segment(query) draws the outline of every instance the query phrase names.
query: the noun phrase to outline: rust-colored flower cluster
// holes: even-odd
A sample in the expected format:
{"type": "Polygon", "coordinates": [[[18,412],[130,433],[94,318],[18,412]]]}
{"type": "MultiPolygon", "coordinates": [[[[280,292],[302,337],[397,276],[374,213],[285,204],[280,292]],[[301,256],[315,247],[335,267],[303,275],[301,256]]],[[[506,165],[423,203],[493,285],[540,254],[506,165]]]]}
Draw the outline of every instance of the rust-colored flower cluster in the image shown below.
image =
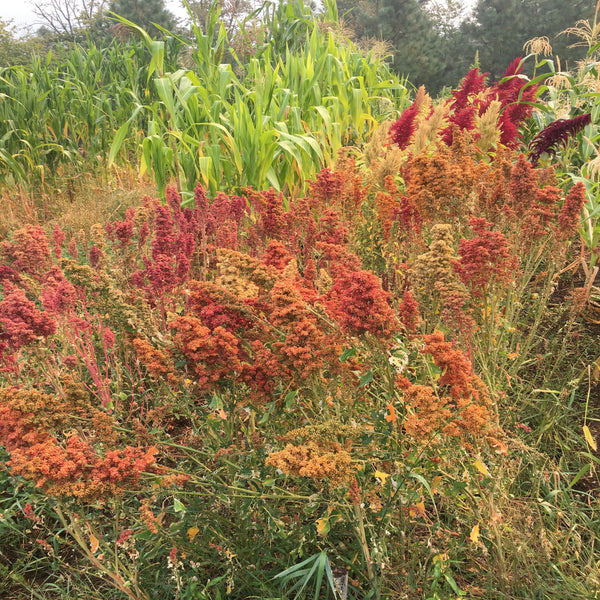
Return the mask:
{"type": "Polygon", "coordinates": [[[357,465],[352,461],[351,452],[353,443],[361,433],[360,429],[332,422],[317,426],[308,426],[291,431],[279,439],[289,442],[283,450],[271,453],[267,458],[266,463],[275,467],[288,474],[320,480],[325,479],[334,487],[348,485],[357,470],[357,465]],[[338,442],[337,437],[345,437],[345,443],[338,442]]]}
{"type": "Polygon", "coordinates": [[[584,184],[578,181],[571,189],[565,198],[565,200],[558,216],[558,235],[561,240],[569,239],[578,228],[580,221],[580,216],[582,208],[586,201],[586,192],[584,184]]]}
{"type": "Polygon", "coordinates": [[[475,210],[482,178],[491,168],[482,161],[478,161],[472,144],[466,134],[458,133],[454,137],[454,143],[450,146],[438,143],[434,153],[422,153],[409,157],[403,169],[403,174],[406,182],[405,195],[413,203],[420,218],[426,221],[435,223],[453,221],[475,210]]]}
{"type": "Polygon", "coordinates": [[[37,308],[34,302],[27,297],[24,291],[5,282],[4,287],[4,297],[0,302],[0,342],[6,342],[9,347],[18,349],[35,341],[52,335],[56,330],[55,321],[46,313],[37,308]]]}
{"type": "Polygon", "coordinates": [[[505,446],[501,441],[502,431],[495,422],[491,397],[487,388],[480,378],[473,374],[471,363],[453,343],[445,341],[441,331],[433,334],[423,336],[424,346],[421,352],[431,355],[435,364],[441,369],[441,375],[435,385],[415,385],[404,382],[402,386],[407,413],[403,423],[404,430],[418,442],[436,443],[436,436],[442,434],[459,439],[463,446],[470,449],[474,441],[485,440],[498,451],[505,451],[505,446]]]}
{"type": "Polygon", "coordinates": [[[327,297],[327,308],[345,330],[354,335],[361,335],[367,332],[385,338],[397,331],[399,324],[394,311],[390,304],[390,294],[382,289],[380,281],[373,273],[366,271],[354,271],[343,275],[336,279],[327,297]]]}
{"type": "MultiPolygon", "coordinates": [[[[91,424],[100,411],[81,401],[86,394],[71,381],[66,381],[64,398],[21,388],[0,389],[0,442],[10,454],[9,465],[13,474],[22,476],[32,481],[49,495],[74,497],[83,500],[104,500],[136,485],[142,473],[152,470],[155,464],[157,451],[155,447],[137,447],[107,448],[105,444],[114,443],[115,436],[110,426],[106,431],[108,435],[98,438],[98,430],[88,435],[82,434],[79,425],[83,421],[91,424]]],[[[111,418],[106,414],[101,421],[111,418]]]]}
{"type": "Polygon", "coordinates": [[[239,341],[236,336],[219,326],[211,330],[202,324],[202,320],[190,315],[179,317],[168,325],[174,333],[173,342],[187,360],[191,370],[195,373],[197,381],[201,389],[210,389],[212,384],[222,379],[235,377],[235,373],[241,371],[241,364],[239,360],[239,341]]]}
{"type": "Polygon", "coordinates": [[[453,264],[463,283],[469,287],[473,296],[480,298],[494,285],[502,287],[507,285],[514,280],[515,271],[518,266],[517,258],[511,254],[506,237],[502,232],[492,231],[493,224],[482,218],[474,218],[469,219],[469,224],[476,237],[460,240],[458,252],[460,260],[453,264]]]}
{"type": "Polygon", "coordinates": [[[154,347],[151,343],[144,339],[138,338],[134,338],[132,344],[137,356],[141,363],[147,370],[150,375],[158,380],[165,380],[171,384],[175,384],[180,383],[180,377],[177,376],[174,365],[170,357],[162,350],[154,347]]]}
{"type": "Polygon", "coordinates": [[[9,240],[0,242],[0,258],[4,264],[8,265],[16,272],[26,273],[32,275],[38,275],[44,272],[51,264],[51,252],[48,237],[40,225],[28,225],[23,228],[19,229],[14,232],[9,240]]]}

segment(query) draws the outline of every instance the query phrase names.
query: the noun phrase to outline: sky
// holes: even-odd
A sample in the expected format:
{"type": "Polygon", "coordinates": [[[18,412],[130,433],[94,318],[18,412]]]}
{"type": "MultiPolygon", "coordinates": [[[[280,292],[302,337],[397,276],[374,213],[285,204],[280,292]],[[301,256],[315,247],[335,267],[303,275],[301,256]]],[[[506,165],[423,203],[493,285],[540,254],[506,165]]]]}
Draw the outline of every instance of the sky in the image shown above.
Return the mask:
{"type": "MultiPolygon", "coordinates": [[[[12,20],[14,25],[20,28],[31,26],[35,29],[38,24],[36,21],[36,17],[33,12],[33,8],[31,4],[28,0],[0,0],[0,19],[7,21],[12,20]]],[[[181,3],[176,0],[167,0],[166,4],[168,9],[178,17],[183,17],[186,13],[181,7],[181,3]]]]}

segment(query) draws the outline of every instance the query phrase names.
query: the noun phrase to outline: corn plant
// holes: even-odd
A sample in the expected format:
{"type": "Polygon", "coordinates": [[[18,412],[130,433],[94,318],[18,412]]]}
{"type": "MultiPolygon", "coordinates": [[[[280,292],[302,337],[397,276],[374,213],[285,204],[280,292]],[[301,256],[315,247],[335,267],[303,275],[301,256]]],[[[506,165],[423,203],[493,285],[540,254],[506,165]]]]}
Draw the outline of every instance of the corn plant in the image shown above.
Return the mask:
{"type": "Polygon", "coordinates": [[[29,69],[13,67],[2,70],[0,74],[0,97],[4,100],[0,105],[0,183],[25,183],[33,176],[33,184],[43,182],[49,177],[53,177],[64,167],[71,171],[96,170],[103,165],[119,123],[128,120],[135,109],[135,99],[144,93],[146,62],[141,60],[145,51],[140,43],[124,46],[116,45],[100,49],[92,45],[88,49],[74,48],[58,65],[50,53],[45,59],[35,58],[29,69]]]}
{"type": "MultiPolygon", "coordinates": [[[[366,55],[321,27],[300,0],[292,5],[265,4],[263,22],[278,35],[244,64],[229,47],[226,32],[215,6],[203,26],[192,22],[193,40],[169,32],[165,40],[154,40],[140,26],[114,15],[140,39],[103,47],[73,48],[59,63],[50,56],[35,59],[29,71],[15,66],[0,73],[0,183],[39,183],[51,178],[87,171],[104,173],[114,164],[130,165],[135,155],[142,173],[152,173],[162,196],[168,181],[175,181],[184,198],[190,198],[196,181],[201,180],[214,195],[225,179],[231,188],[250,186],[295,189],[303,177],[312,178],[321,167],[331,165],[340,147],[361,142],[379,120],[387,117],[407,97],[407,89],[381,60],[366,55]],[[180,68],[177,58],[187,46],[194,67],[180,68]],[[233,56],[234,65],[225,62],[225,56],[233,56]]],[[[327,19],[336,19],[334,4],[327,3],[327,19]]]]}
{"type": "MultiPolygon", "coordinates": [[[[310,179],[324,166],[330,166],[341,146],[361,142],[377,122],[391,113],[395,102],[403,102],[408,90],[381,62],[358,52],[350,43],[339,44],[331,32],[322,33],[316,25],[305,29],[302,44],[286,48],[284,55],[277,54],[272,46],[267,46],[244,66],[244,78],[237,76],[231,65],[217,62],[222,58],[226,41],[224,28],[218,24],[218,11],[212,11],[203,31],[195,22],[192,27],[196,40],[197,51],[193,53],[194,69],[163,73],[160,67],[164,43],[155,41],[133,23],[119,19],[138,33],[152,54],[149,73],[157,73],[152,80],[156,101],[143,107],[149,124],[142,148],[142,172],[152,171],[162,195],[169,180],[174,179],[185,200],[191,198],[194,184],[200,179],[213,194],[225,179],[233,189],[252,185],[259,189],[271,186],[276,190],[293,189],[303,180],[310,179]]],[[[130,123],[125,123],[115,138],[110,153],[110,162],[115,161],[130,129],[130,123]]]]}
{"type": "Polygon", "coordinates": [[[594,22],[580,21],[562,33],[578,37],[574,46],[587,46],[586,58],[573,73],[557,70],[551,60],[541,61],[551,69],[541,89],[543,102],[540,102],[532,120],[533,133],[530,145],[536,158],[541,156],[543,164],[552,164],[565,188],[581,181],[586,186],[587,201],[582,210],[579,232],[583,247],[581,262],[585,276],[584,288],[590,291],[593,285],[598,271],[597,264],[600,257],[600,213],[598,183],[600,159],[600,94],[597,90],[600,77],[598,62],[600,47],[598,12],[600,5],[598,1],[594,22]]]}

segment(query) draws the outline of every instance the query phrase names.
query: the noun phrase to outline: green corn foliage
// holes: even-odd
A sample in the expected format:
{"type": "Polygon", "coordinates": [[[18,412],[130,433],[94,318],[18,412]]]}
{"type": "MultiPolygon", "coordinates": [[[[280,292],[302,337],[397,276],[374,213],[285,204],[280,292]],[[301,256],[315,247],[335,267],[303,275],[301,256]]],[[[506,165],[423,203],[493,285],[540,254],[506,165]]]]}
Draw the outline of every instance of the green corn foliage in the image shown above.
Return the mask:
{"type": "MultiPolygon", "coordinates": [[[[362,143],[378,122],[405,106],[408,94],[405,82],[398,80],[381,60],[362,54],[350,42],[340,43],[298,0],[293,3],[265,4],[264,20],[275,33],[274,41],[264,46],[245,65],[234,56],[236,67],[222,61],[227,51],[231,53],[217,7],[210,14],[204,27],[192,23],[193,42],[172,34],[163,41],[154,40],[133,22],[114,16],[136,34],[139,41],[103,48],[75,49],[58,65],[48,59],[34,61],[31,73],[19,68],[5,69],[0,75],[0,183],[37,181],[73,170],[107,170],[114,164],[131,164],[132,155],[137,157],[141,171],[152,175],[162,196],[167,184],[174,181],[185,199],[192,199],[195,183],[200,181],[214,194],[218,189],[251,186],[256,188],[299,189],[323,167],[331,165],[342,146],[362,143]],[[192,49],[193,68],[177,68],[177,56],[184,45],[192,49]]],[[[335,4],[327,3],[327,14],[335,19],[335,4]]]]}
{"type": "MultiPolygon", "coordinates": [[[[309,23],[306,17],[294,19],[291,4],[278,8],[285,15],[276,20],[269,12],[267,17],[277,23],[277,38],[281,39],[281,21],[289,22],[293,31],[302,23],[304,38],[291,45],[285,37],[285,53],[275,53],[275,45],[282,46],[282,41],[266,46],[244,66],[244,78],[236,76],[230,64],[219,64],[226,41],[223,27],[218,24],[216,11],[212,13],[203,32],[197,24],[193,25],[198,51],[194,53],[195,70],[180,71],[153,78],[158,101],[149,106],[153,131],[144,142],[143,170],[152,170],[162,193],[167,180],[175,180],[184,198],[191,198],[195,181],[203,181],[213,194],[227,182],[229,189],[250,186],[261,189],[271,186],[277,190],[296,188],[322,168],[331,165],[341,146],[360,143],[368,136],[378,121],[389,116],[393,108],[406,102],[407,91],[405,85],[393,77],[383,62],[360,53],[350,43],[340,44],[331,33],[309,23]],[[159,138],[162,131],[162,148],[159,138]]],[[[115,159],[124,134],[114,144],[110,157],[115,159]]],[[[158,52],[159,48],[155,41],[149,51],[158,52]]],[[[302,13],[302,5],[296,2],[297,12],[302,13]]]]}
{"type": "Polygon", "coordinates": [[[86,50],[75,48],[59,64],[50,53],[45,59],[36,58],[28,71],[20,66],[0,70],[0,184],[23,184],[28,182],[35,186],[67,169],[78,171],[99,169],[105,163],[119,123],[128,120],[135,109],[134,99],[142,94],[147,63],[143,46],[136,44],[125,47],[114,46],[101,49],[91,46],[86,50]]]}

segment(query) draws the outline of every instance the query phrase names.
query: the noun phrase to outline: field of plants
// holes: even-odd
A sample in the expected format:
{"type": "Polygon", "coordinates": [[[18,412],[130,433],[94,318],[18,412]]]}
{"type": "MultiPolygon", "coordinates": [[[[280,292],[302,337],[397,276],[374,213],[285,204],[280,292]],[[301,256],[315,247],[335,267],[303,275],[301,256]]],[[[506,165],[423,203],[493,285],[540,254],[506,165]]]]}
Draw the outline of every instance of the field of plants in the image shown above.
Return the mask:
{"type": "Polygon", "coordinates": [[[0,69],[0,597],[8,599],[186,600],[235,599],[586,600],[600,597],[600,350],[600,71],[600,22],[578,22],[569,32],[588,49],[587,60],[572,72],[562,72],[549,57],[548,39],[533,39],[496,82],[473,66],[456,88],[435,99],[392,74],[384,59],[360,50],[342,35],[333,1],[316,17],[299,2],[275,5],[265,18],[266,36],[231,45],[215,12],[191,41],[176,35],[157,41],[129,22],[119,24],[137,36],[106,48],[71,48],[62,56],[37,59],[30,68],[0,69]],[[536,66],[533,78],[524,76],[524,64],[536,66]]]}

